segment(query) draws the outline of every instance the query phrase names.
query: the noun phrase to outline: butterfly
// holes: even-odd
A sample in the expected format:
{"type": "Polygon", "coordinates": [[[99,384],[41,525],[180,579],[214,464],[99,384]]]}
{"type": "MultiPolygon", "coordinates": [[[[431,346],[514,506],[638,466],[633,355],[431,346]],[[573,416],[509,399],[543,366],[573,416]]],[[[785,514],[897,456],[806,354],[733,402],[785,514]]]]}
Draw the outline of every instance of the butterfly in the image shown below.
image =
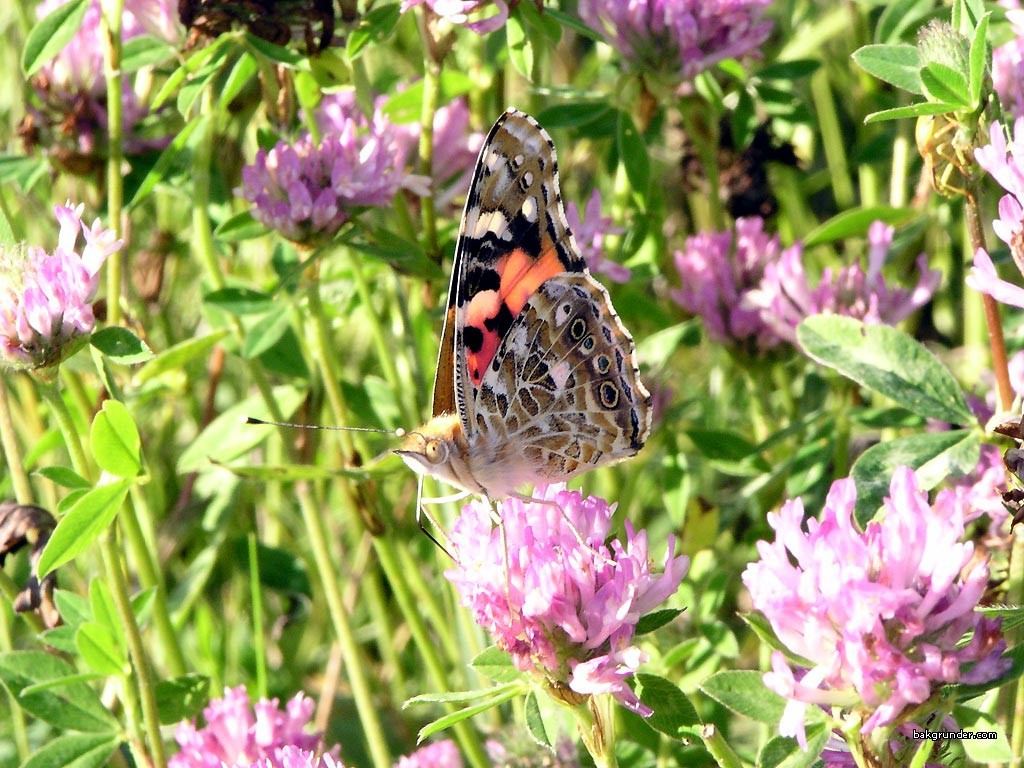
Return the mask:
{"type": "Polygon", "coordinates": [[[511,108],[494,123],[481,150],[465,206],[456,248],[434,385],[432,419],[408,434],[397,452],[411,469],[491,500],[520,495],[516,490],[528,483],[554,483],[634,455],[644,446],[651,426],[651,396],[640,380],[632,338],[613,308],[607,290],[592,277],[567,223],[560,193],[555,147],[549,135],[531,116],[511,108]]]}

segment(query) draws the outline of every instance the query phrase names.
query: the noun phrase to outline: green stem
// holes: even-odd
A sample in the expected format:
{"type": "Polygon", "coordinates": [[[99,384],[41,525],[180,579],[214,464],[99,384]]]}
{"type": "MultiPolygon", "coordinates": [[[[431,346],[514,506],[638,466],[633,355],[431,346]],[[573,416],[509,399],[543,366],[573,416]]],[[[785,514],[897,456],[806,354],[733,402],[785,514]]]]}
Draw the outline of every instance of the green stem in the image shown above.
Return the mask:
{"type": "MultiPolygon", "coordinates": [[[[119,239],[122,235],[123,187],[122,165],[123,159],[123,120],[121,63],[122,53],[122,24],[124,0],[103,0],[103,27],[106,34],[105,57],[105,70],[108,120],[107,203],[109,225],[119,239]]],[[[106,262],[107,278],[107,322],[112,326],[121,324],[122,271],[123,260],[121,252],[115,252],[109,256],[106,262]]]]}
{"type": "MultiPolygon", "coordinates": [[[[394,591],[397,601],[421,656],[432,685],[439,690],[450,689],[450,675],[445,669],[438,652],[437,644],[432,640],[418,605],[408,584],[392,541],[386,537],[374,537],[374,543],[381,567],[394,591]]],[[[489,763],[477,733],[463,720],[454,726],[453,730],[465,756],[472,768],[485,768],[489,763]]]]}
{"type": "Polygon", "coordinates": [[[811,78],[811,92],[819,122],[823,148],[833,183],[833,192],[837,205],[842,209],[852,207],[855,203],[854,189],[849,170],[845,147],[846,141],[838,121],[836,106],[826,68],[821,68],[811,78]]]}
{"type": "Polygon", "coordinates": [[[225,284],[216,256],[209,216],[211,169],[213,153],[214,117],[212,95],[208,89],[203,95],[202,120],[207,120],[206,124],[199,126],[197,139],[194,151],[192,196],[192,242],[193,250],[203,267],[206,275],[215,290],[223,288],[225,284]]]}
{"type": "Polygon", "coordinates": [[[145,495],[138,486],[133,486],[130,492],[131,502],[119,513],[118,520],[123,535],[131,551],[142,587],[154,589],[152,607],[153,625],[160,641],[162,653],[167,669],[173,677],[185,674],[186,666],[178,635],[171,620],[167,599],[166,585],[162,573],[156,565],[154,554],[144,534],[140,523],[138,511],[146,506],[145,495]]]}
{"type": "Polygon", "coordinates": [[[892,207],[901,208],[907,204],[907,174],[910,156],[910,143],[906,129],[903,125],[905,121],[900,121],[900,133],[896,136],[893,143],[889,197],[889,203],[892,207]]]}
{"type": "Polygon", "coordinates": [[[108,578],[115,605],[125,633],[134,672],[134,676],[124,678],[122,690],[134,697],[133,679],[138,688],[138,694],[141,700],[142,716],[152,763],[155,768],[167,768],[156,701],[154,681],[140,631],[131,605],[126,578],[123,568],[124,552],[116,545],[115,528],[110,528],[101,538],[101,545],[108,578]]]}
{"type": "Polygon", "coordinates": [[[585,702],[571,708],[576,719],[578,731],[582,741],[597,768],[617,768],[617,761],[614,748],[615,742],[615,704],[610,694],[601,694],[588,697],[585,702]]]}
{"type": "Polygon", "coordinates": [[[33,502],[34,494],[26,471],[24,467],[22,455],[11,417],[5,376],[0,376],[0,440],[2,444],[6,461],[11,477],[16,499],[19,504],[29,504],[33,502]]]}
{"type": "Polygon", "coordinates": [[[395,365],[392,349],[384,335],[384,326],[373,304],[373,298],[358,255],[353,254],[350,260],[353,274],[362,305],[370,321],[371,336],[386,382],[398,398],[404,419],[410,424],[415,424],[418,420],[414,407],[410,405],[408,397],[402,397],[402,392],[406,390],[401,385],[395,365]]]}
{"type": "MultiPolygon", "coordinates": [[[[1024,763],[1024,681],[1018,678],[1013,696],[1014,703],[1012,721],[1006,725],[1010,737],[1012,758],[1009,768],[1020,768],[1024,763]]],[[[1024,594],[1024,533],[1019,525],[1014,530],[1007,583],[1007,595],[1020,605],[1020,595],[1024,594]]],[[[1024,630],[1018,626],[1009,640],[1011,645],[1022,642],[1024,638],[1024,630]]]]}
{"type": "MultiPolygon", "coordinates": [[[[309,316],[312,321],[312,335],[313,356],[320,366],[325,389],[333,418],[338,425],[353,425],[339,383],[339,370],[336,356],[332,353],[333,347],[329,329],[320,296],[319,280],[313,277],[307,281],[306,294],[309,316]]],[[[353,460],[355,452],[352,434],[345,430],[340,430],[335,433],[341,446],[344,460],[346,464],[353,460]]]]}
{"type": "Polygon", "coordinates": [[[267,673],[265,653],[265,645],[263,633],[263,614],[262,593],[260,585],[257,538],[256,534],[251,532],[248,536],[248,548],[251,606],[252,614],[253,650],[256,666],[257,692],[260,698],[268,697],[267,673]]]}
{"type": "Polygon", "coordinates": [[[934,746],[934,742],[926,738],[919,746],[915,753],[908,768],[924,768],[931,753],[934,746]]]}
{"type": "Polygon", "coordinates": [[[693,108],[693,105],[684,104],[680,110],[687,136],[692,143],[701,161],[708,187],[707,195],[696,194],[689,196],[696,229],[724,230],[725,217],[720,198],[720,177],[718,161],[719,130],[718,125],[718,115],[712,113],[712,106],[700,101],[701,109],[693,108]]]}
{"type": "Polygon", "coordinates": [[[704,744],[720,768],[743,768],[743,763],[736,753],[726,741],[714,724],[709,723],[702,726],[700,734],[704,744]]]}
{"type": "Polygon", "coordinates": [[[82,446],[77,428],[58,387],[55,383],[40,382],[40,389],[63,436],[66,448],[70,456],[73,467],[78,474],[87,480],[91,479],[92,471],[82,446]]]}
{"type": "MultiPolygon", "coordinates": [[[[992,360],[992,368],[996,379],[1000,410],[1008,411],[1012,408],[1013,392],[1009,377],[1007,355],[997,301],[992,297],[983,293],[984,308],[992,360]]],[[[970,190],[966,198],[965,214],[971,243],[971,258],[978,249],[987,250],[979,208],[978,196],[976,190],[970,190]]]]}
{"type": "Polygon", "coordinates": [[[377,707],[373,701],[365,675],[366,663],[361,654],[342,598],[339,578],[327,545],[331,539],[319,510],[314,505],[308,485],[304,481],[296,484],[296,492],[314,556],[314,560],[326,598],[331,619],[337,635],[352,693],[372,759],[375,768],[391,768],[391,760],[377,707]]]}
{"type": "Polygon", "coordinates": [[[428,11],[425,9],[418,17],[424,53],[423,97],[420,118],[420,133],[418,151],[420,173],[430,180],[431,193],[420,200],[426,252],[436,262],[440,264],[442,257],[438,240],[432,170],[432,164],[434,152],[434,118],[438,108],[443,58],[435,54],[437,43],[433,39],[428,27],[427,16],[428,11]]]}

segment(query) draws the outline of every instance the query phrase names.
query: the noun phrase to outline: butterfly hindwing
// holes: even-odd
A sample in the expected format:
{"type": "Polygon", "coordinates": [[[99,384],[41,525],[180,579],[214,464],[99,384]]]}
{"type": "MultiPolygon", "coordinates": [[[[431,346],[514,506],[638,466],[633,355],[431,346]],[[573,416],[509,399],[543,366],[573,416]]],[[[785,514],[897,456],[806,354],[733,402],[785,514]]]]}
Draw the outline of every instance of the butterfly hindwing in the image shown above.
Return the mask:
{"type": "Polygon", "coordinates": [[[546,281],[524,306],[483,377],[475,405],[478,431],[494,436],[493,440],[515,445],[537,480],[559,481],[583,471],[636,454],[645,442],[650,429],[651,397],[639,378],[632,339],[615,313],[605,289],[588,274],[562,274],[546,281]]]}
{"type": "Polygon", "coordinates": [[[586,272],[585,263],[568,228],[559,191],[556,154],[550,137],[530,116],[510,109],[495,123],[480,152],[467,200],[455,256],[434,396],[434,415],[457,412],[467,433],[474,428],[474,400],[485,371],[523,306],[545,280],[565,272],[586,272]]]}

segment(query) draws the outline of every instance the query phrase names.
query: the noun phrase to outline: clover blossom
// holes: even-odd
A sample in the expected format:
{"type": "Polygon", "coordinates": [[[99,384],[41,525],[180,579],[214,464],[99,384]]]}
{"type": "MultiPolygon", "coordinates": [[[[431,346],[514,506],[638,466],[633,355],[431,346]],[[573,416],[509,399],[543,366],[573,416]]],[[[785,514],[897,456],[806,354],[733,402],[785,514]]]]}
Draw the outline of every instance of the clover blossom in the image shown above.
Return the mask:
{"type": "Polygon", "coordinates": [[[868,324],[896,324],[929,302],[940,282],[941,272],[927,269],[927,259],[923,253],[917,260],[919,279],[913,290],[889,286],[880,271],[887,258],[893,235],[893,228],[877,221],[870,226],[868,234],[869,254],[866,272],[857,262],[846,266],[833,275],[832,269],[825,269],[817,286],[811,289],[802,260],[802,247],[795,246],[784,251],[776,262],[766,265],[763,277],[757,289],[744,295],[744,304],[748,309],[758,308],[763,321],[768,324],[781,340],[796,344],[796,328],[804,318],[818,314],[835,314],[857,318],[868,324]]]}
{"type": "Polygon", "coordinates": [[[612,224],[612,218],[601,216],[601,195],[595,187],[585,207],[582,219],[575,203],[570,201],[566,208],[565,214],[570,229],[590,271],[594,273],[602,274],[618,284],[628,282],[632,273],[628,268],[604,256],[603,240],[606,235],[618,235],[623,233],[623,229],[612,224]]]}
{"type": "Polygon", "coordinates": [[[988,583],[987,561],[975,560],[973,543],[961,541],[965,521],[952,504],[930,505],[912,470],[901,466],[893,476],[882,519],[870,523],[862,534],[852,523],[857,491],[851,478],[834,482],[820,520],[809,519],[805,530],[802,500],[788,501],[777,514],[769,514],[768,521],[776,533],[775,542],[758,542],[759,561],[749,565],[742,577],[756,609],[765,615],[783,646],[812,663],[810,670],[793,670],[780,650],[773,654],[764,685],[788,700],[779,728],[782,735],[795,736],[806,749],[804,719],[809,704],[856,711],[863,719],[862,734],[900,723],[905,709],[927,702],[945,683],[986,683],[1007,671],[1010,660],[999,658],[1007,646],[999,631],[999,624],[973,612],[988,583]],[[968,631],[974,633],[969,643],[958,645],[968,631]]]}
{"type": "MultiPolygon", "coordinates": [[[[1000,200],[998,206],[999,217],[992,223],[993,230],[999,238],[1009,246],[1011,255],[1019,270],[1024,271],[1024,117],[1017,117],[1014,126],[1012,140],[1008,146],[1003,127],[1000,123],[993,123],[990,128],[990,144],[975,150],[975,158],[979,166],[986,170],[1007,193],[1000,200]]],[[[998,301],[1024,308],[1024,292],[1015,286],[998,279],[992,262],[985,251],[979,248],[975,254],[974,266],[967,278],[968,285],[978,291],[990,295],[998,301]]]]}
{"type": "Polygon", "coordinates": [[[944,515],[959,516],[965,524],[985,515],[989,516],[990,532],[997,534],[1009,516],[1002,498],[1007,489],[1007,472],[1000,449],[995,445],[981,445],[979,460],[973,471],[961,476],[952,476],[948,487],[939,491],[935,498],[934,507],[950,506],[950,510],[944,510],[944,515]]]}
{"type": "Polygon", "coordinates": [[[168,768],[247,768],[251,766],[268,768],[341,768],[341,764],[329,755],[317,757],[322,751],[322,739],[320,733],[311,733],[306,730],[314,711],[314,701],[300,692],[285,704],[284,710],[280,709],[278,699],[262,699],[253,704],[244,686],[226,689],[222,698],[211,700],[202,712],[206,724],[200,728],[195,722],[183,721],[176,730],[175,738],[181,750],[168,761],[168,768]]]}
{"type": "Polygon", "coordinates": [[[1015,37],[1002,45],[994,48],[992,52],[992,79],[994,88],[1004,109],[1015,117],[1024,117],[1024,11],[1018,7],[1005,12],[1015,37]]]}
{"type": "Polygon", "coordinates": [[[369,120],[361,114],[352,97],[325,97],[317,116],[323,136],[318,142],[306,131],[292,144],[280,140],[271,150],[259,150],[253,163],[242,169],[243,185],[235,191],[253,205],[253,217],[295,242],[310,243],[333,236],[358,207],[388,205],[403,185],[422,193],[422,186],[415,183],[418,178],[405,174],[407,153],[394,126],[378,111],[369,120]]]}
{"type": "Polygon", "coordinates": [[[462,758],[454,742],[448,738],[427,745],[408,755],[401,756],[393,768],[463,768],[462,758]]]}
{"type": "Polygon", "coordinates": [[[0,249],[0,359],[12,367],[37,368],[55,365],[76,349],[77,341],[92,332],[95,322],[91,303],[98,289],[100,268],[108,256],[120,250],[124,241],[115,239],[113,230],[104,229],[98,218],[87,228],[81,220],[84,204],[73,208],[69,204],[53,208],[60,227],[57,248],[51,254],[36,246],[21,246],[11,249],[0,249]],[[85,241],[80,253],[77,249],[80,232],[85,241]]]}
{"type": "Polygon", "coordinates": [[[465,505],[451,535],[452,553],[458,565],[444,574],[459,592],[461,603],[472,610],[475,620],[494,636],[498,646],[509,653],[517,669],[542,675],[552,690],[571,700],[570,691],[583,695],[609,693],[629,709],[646,716],[652,711],[641,703],[625,682],[647,658],[638,647],[631,645],[638,619],[674,593],[688,568],[688,557],[673,558],[674,539],[669,540],[661,574],[651,573],[646,533],[634,531],[627,521],[624,541],[616,538],[606,545],[614,507],[601,498],[566,490],[563,483],[534,491],[538,503],[509,498],[500,503],[501,529],[493,527],[490,505],[476,501],[465,505]]]}
{"type": "Polygon", "coordinates": [[[261,758],[256,761],[244,766],[244,768],[345,768],[344,764],[329,753],[321,754],[289,745],[277,750],[275,758],[265,757],[261,758]]]}
{"type": "Polygon", "coordinates": [[[403,14],[416,6],[424,4],[437,16],[444,19],[451,24],[462,26],[478,34],[483,35],[501,28],[509,17],[509,8],[506,0],[448,0],[403,0],[400,10],[403,14]],[[493,5],[493,14],[487,11],[493,5]]]}
{"type": "MultiPolygon", "coordinates": [[[[101,0],[89,0],[81,24],[69,42],[31,78],[32,88],[40,103],[40,108],[29,107],[29,120],[21,132],[33,142],[56,143],[55,151],[73,171],[85,166],[85,160],[105,150],[108,132],[106,83],[104,71],[104,39],[101,0]]],[[[176,43],[180,35],[175,20],[176,12],[169,0],[126,0],[122,20],[122,41],[129,41],[148,32],[161,37],[170,43],[176,43]]],[[[144,136],[139,126],[150,111],[132,88],[132,78],[124,77],[122,83],[122,107],[125,151],[132,153],[162,147],[167,141],[166,133],[144,136]]],[[[47,16],[70,0],[44,0],[35,8],[38,19],[47,16]]]]}
{"type": "Polygon", "coordinates": [[[761,17],[771,0],[579,0],[579,15],[584,22],[607,36],[610,44],[636,69],[652,71],[687,81],[720,61],[755,53],[771,32],[772,24],[761,17]]]}
{"type": "Polygon", "coordinates": [[[782,250],[778,236],[768,236],[764,231],[764,220],[758,217],[738,218],[735,223],[735,238],[731,232],[706,232],[687,238],[684,249],[675,254],[675,263],[683,287],[670,291],[671,298],[688,312],[701,317],[710,339],[718,342],[743,344],[755,342],[763,351],[779,343],[777,335],[763,318],[759,308],[744,306],[743,297],[760,284],[768,265],[779,261],[782,250]]]}

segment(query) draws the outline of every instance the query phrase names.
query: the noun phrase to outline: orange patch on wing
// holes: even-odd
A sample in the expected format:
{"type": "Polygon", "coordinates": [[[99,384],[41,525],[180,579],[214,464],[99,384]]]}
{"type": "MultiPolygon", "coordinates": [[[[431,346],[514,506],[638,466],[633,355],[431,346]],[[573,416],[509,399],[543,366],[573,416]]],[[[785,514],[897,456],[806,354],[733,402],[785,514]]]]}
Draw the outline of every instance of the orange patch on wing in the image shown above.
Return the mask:
{"type": "Polygon", "coordinates": [[[497,261],[496,270],[500,277],[500,295],[514,316],[518,315],[529,298],[539,287],[546,280],[565,271],[553,245],[545,238],[541,255],[536,258],[517,248],[497,261]]]}
{"type": "Polygon", "coordinates": [[[482,291],[473,297],[466,308],[465,325],[475,327],[482,335],[482,345],[478,351],[466,350],[467,366],[471,381],[476,387],[481,383],[484,372],[493,359],[502,340],[497,331],[489,329],[486,324],[500,314],[504,304],[513,318],[517,316],[531,296],[544,281],[565,271],[551,240],[544,237],[541,256],[535,258],[519,247],[498,259],[494,267],[500,278],[499,290],[482,291]]]}

